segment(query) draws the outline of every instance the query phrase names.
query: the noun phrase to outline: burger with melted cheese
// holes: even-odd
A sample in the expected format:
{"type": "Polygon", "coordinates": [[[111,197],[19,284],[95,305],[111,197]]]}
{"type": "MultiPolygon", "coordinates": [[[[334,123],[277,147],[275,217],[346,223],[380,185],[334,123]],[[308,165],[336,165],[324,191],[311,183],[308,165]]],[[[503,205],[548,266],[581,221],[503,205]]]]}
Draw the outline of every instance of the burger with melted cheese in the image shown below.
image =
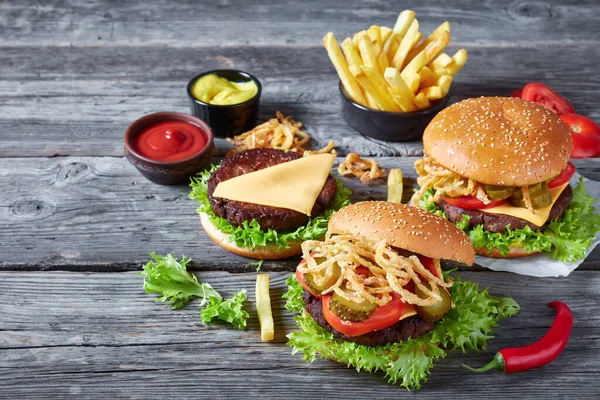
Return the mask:
{"type": "Polygon", "coordinates": [[[324,236],[330,216],[343,205],[349,204],[348,196],[351,192],[331,176],[330,172],[335,156],[331,154],[320,154],[304,157],[297,152],[266,148],[257,148],[243,151],[223,160],[221,164],[199,175],[191,184],[192,190],[190,197],[199,201],[200,205],[197,210],[204,230],[215,243],[229,251],[241,256],[259,259],[280,259],[299,254],[301,241],[309,239],[318,239],[324,236]]]}
{"type": "Polygon", "coordinates": [[[390,382],[417,389],[436,359],[445,355],[445,348],[479,349],[498,319],[511,315],[519,309],[511,299],[499,299],[479,290],[475,284],[457,278],[453,281],[441,271],[440,258],[468,265],[473,263],[475,253],[471,243],[462,230],[441,217],[412,206],[380,201],[367,201],[346,206],[331,217],[325,241],[305,241],[302,245],[303,261],[298,265],[295,276],[288,278],[287,309],[303,313],[295,318],[301,330],[288,335],[293,352],[301,351],[309,361],[317,355],[352,366],[358,370],[383,371],[390,382]],[[482,337],[482,328],[487,331],[482,337]]]}
{"type": "Polygon", "coordinates": [[[444,216],[465,230],[473,242],[477,254],[490,257],[502,258],[521,257],[544,251],[556,252],[557,246],[566,245],[559,242],[560,233],[552,231],[551,223],[560,219],[572,201],[573,191],[569,182],[576,169],[568,162],[572,147],[572,140],[568,128],[555,113],[538,104],[516,98],[482,97],[464,100],[441,111],[430,123],[423,134],[424,158],[415,162],[420,188],[412,199],[413,203],[444,216]]]}

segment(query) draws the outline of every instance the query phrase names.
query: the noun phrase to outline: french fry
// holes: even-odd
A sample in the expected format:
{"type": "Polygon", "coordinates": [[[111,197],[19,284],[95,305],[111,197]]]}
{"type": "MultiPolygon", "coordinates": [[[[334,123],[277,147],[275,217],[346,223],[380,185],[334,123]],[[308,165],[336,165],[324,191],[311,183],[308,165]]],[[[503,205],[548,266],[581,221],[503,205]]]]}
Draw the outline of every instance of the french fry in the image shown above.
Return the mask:
{"type": "Polygon", "coordinates": [[[349,65],[362,65],[363,63],[358,51],[351,38],[347,38],[343,41],[341,46],[346,59],[349,65]]]}
{"type": "Polygon", "coordinates": [[[388,27],[384,26],[381,26],[380,28],[380,32],[382,43],[384,43],[385,44],[387,40],[390,36],[392,32],[392,29],[388,27]]]}
{"type": "Polygon", "coordinates": [[[269,274],[258,274],[256,281],[256,306],[261,332],[261,340],[265,342],[274,340],[274,327],[269,290],[270,282],[269,274]]]}
{"type": "Polygon", "coordinates": [[[449,71],[448,75],[452,75],[453,76],[464,66],[466,62],[468,57],[467,52],[465,49],[459,49],[452,57],[452,62],[446,67],[449,71]]]}
{"type": "Polygon", "coordinates": [[[367,30],[367,34],[371,39],[373,49],[375,54],[377,54],[381,51],[383,43],[382,44],[381,35],[381,31],[379,26],[375,25],[373,25],[367,30]]]}
{"type": "Polygon", "coordinates": [[[407,31],[405,36],[403,37],[393,58],[392,59],[391,65],[395,68],[399,70],[402,66],[407,55],[410,50],[418,40],[418,34],[419,24],[417,19],[413,19],[410,26],[407,31]]]}
{"type": "MultiPolygon", "coordinates": [[[[424,82],[428,80],[433,74],[433,72],[429,67],[425,66],[418,71],[418,73],[420,77],[420,86],[423,87],[424,82]]],[[[427,85],[430,86],[434,86],[432,85],[427,85]]]]}
{"type": "Polygon", "coordinates": [[[375,52],[374,51],[370,37],[366,34],[364,34],[359,37],[358,42],[358,48],[364,65],[370,68],[378,69],[378,64],[375,52]]]}
{"type": "Polygon", "coordinates": [[[441,89],[443,93],[443,96],[446,96],[450,89],[452,81],[453,81],[453,77],[448,75],[444,75],[439,78],[437,83],[438,85],[441,89]]]}
{"type": "Polygon", "coordinates": [[[413,101],[414,99],[414,94],[406,84],[396,69],[392,67],[390,67],[385,70],[384,76],[389,85],[388,92],[389,90],[393,99],[402,110],[406,112],[416,111],[417,109],[413,101]]]}
{"type": "Polygon", "coordinates": [[[432,86],[422,89],[419,93],[419,94],[424,93],[427,100],[432,101],[438,100],[443,98],[444,94],[442,88],[438,86],[432,86]]]}
{"type": "Polygon", "coordinates": [[[366,34],[367,32],[366,30],[362,30],[354,34],[354,35],[352,39],[355,46],[358,47],[358,40],[360,36],[366,34]]]}
{"type": "Polygon", "coordinates": [[[418,73],[419,70],[431,61],[447,46],[450,41],[450,32],[444,31],[433,39],[429,44],[406,65],[401,72],[402,76],[406,79],[406,77],[413,73],[418,73]]]}
{"type": "Polygon", "coordinates": [[[430,64],[432,68],[440,68],[445,67],[450,64],[453,60],[452,59],[449,55],[445,53],[441,53],[440,55],[433,60],[430,64]]]}
{"type": "Polygon", "coordinates": [[[377,57],[379,69],[380,72],[383,76],[383,74],[385,70],[389,65],[389,63],[387,55],[384,51],[381,51],[378,55],[377,57]]]}
{"type": "Polygon", "coordinates": [[[387,201],[395,203],[402,203],[403,185],[403,178],[401,169],[390,169],[388,175],[387,183],[388,189],[387,201]]]}
{"type": "Polygon", "coordinates": [[[384,44],[383,49],[388,55],[388,62],[391,63],[400,43],[402,39],[406,34],[407,31],[415,17],[416,13],[410,10],[405,10],[400,13],[398,17],[395,25],[391,33],[388,38],[384,40],[384,44]]]}
{"type": "Polygon", "coordinates": [[[431,105],[430,103],[423,92],[419,92],[416,97],[415,95],[414,102],[418,109],[425,109],[430,107],[431,105]]]}
{"type": "Polygon", "coordinates": [[[323,39],[324,45],[330,59],[335,68],[342,83],[345,89],[353,100],[364,105],[366,103],[365,99],[358,84],[348,69],[348,64],[341,51],[333,34],[334,33],[328,32],[323,39]]]}
{"type": "Polygon", "coordinates": [[[387,111],[401,111],[400,107],[396,105],[393,99],[387,90],[388,84],[383,78],[381,74],[375,69],[364,66],[361,66],[360,68],[370,81],[380,97],[385,102],[385,106],[381,105],[381,109],[387,111]]]}
{"type": "Polygon", "coordinates": [[[368,107],[375,110],[381,110],[381,109],[377,104],[374,97],[368,92],[363,89],[364,94],[367,104],[368,107]]]}
{"type": "Polygon", "coordinates": [[[406,58],[406,63],[408,63],[428,46],[432,42],[440,35],[444,32],[450,33],[450,22],[446,21],[441,24],[424,40],[412,49],[408,54],[406,58]]]}
{"type": "Polygon", "coordinates": [[[389,101],[382,95],[376,87],[369,79],[360,66],[352,65],[349,67],[351,73],[362,87],[366,93],[368,93],[372,98],[378,109],[383,110],[387,110],[391,106],[389,101]]]}
{"type": "Polygon", "coordinates": [[[409,88],[413,93],[417,93],[418,89],[420,85],[420,75],[417,73],[411,73],[407,74],[401,75],[402,79],[404,79],[404,80],[409,88]]]}

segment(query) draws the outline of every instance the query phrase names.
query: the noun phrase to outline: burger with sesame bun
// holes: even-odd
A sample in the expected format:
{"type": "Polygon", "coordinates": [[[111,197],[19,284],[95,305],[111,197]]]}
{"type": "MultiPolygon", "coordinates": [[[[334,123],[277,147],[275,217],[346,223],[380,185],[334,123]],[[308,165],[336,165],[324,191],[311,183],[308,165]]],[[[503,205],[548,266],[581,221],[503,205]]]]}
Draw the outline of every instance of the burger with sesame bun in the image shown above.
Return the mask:
{"type": "Polygon", "coordinates": [[[547,252],[560,261],[573,261],[585,257],[586,251],[600,225],[600,221],[582,183],[574,190],[569,183],[575,172],[575,167],[568,162],[572,147],[572,139],[568,128],[556,114],[541,105],[516,98],[492,97],[466,99],[441,111],[426,128],[423,136],[424,158],[415,162],[420,188],[414,195],[411,202],[452,221],[467,233],[479,255],[498,258],[522,257],[541,252],[547,252]]]}
{"type": "Polygon", "coordinates": [[[297,267],[296,274],[288,279],[287,309],[300,313],[296,318],[300,331],[287,335],[294,352],[303,352],[307,360],[312,361],[317,355],[346,364],[358,370],[383,371],[390,382],[410,388],[419,388],[436,359],[445,355],[447,348],[478,349],[485,345],[483,338],[489,336],[498,319],[507,317],[518,311],[518,305],[511,299],[492,297],[486,291],[480,292],[475,284],[458,278],[452,279],[441,271],[440,260],[445,258],[468,266],[473,263],[475,253],[470,241],[463,231],[443,218],[418,208],[402,204],[378,201],[369,201],[349,205],[334,214],[330,220],[325,241],[306,241],[302,244],[303,260],[297,267]]]}

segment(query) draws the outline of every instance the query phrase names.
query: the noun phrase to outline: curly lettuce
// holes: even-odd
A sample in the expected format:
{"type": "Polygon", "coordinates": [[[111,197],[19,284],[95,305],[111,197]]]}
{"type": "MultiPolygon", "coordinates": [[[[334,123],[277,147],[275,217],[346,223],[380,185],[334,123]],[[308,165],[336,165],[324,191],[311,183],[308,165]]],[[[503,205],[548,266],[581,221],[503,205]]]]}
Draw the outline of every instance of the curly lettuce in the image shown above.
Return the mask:
{"type": "Polygon", "coordinates": [[[329,208],[319,215],[310,219],[306,225],[300,227],[293,231],[283,232],[278,232],[272,229],[266,231],[261,229],[257,221],[245,221],[241,227],[234,226],[225,219],[216,215],[210,205],[208,198],[208,178],[219,166],[214,164],[211,169],[198,174],[190,183],[191,191],[188,198],[197,200],[200,204],[196,211],[207,215],[212,223],[221,231],[230,235],[229,239],[239,247],[251,249],[267,245],[276,245],[280,249],[289,247],[288,243],[299,240],[303,241],[320,239],[325,235],[330,217],[339,209],[350,204],[349,198],[351,191],[343,186],[341,180],[336,180],[337,190],[336,195],[329,208]]]}
{"type": "Polygon", "coordinates": [[[521,308],[511,297],[498,297],[490,295],[486,289],[480,291],[476,283],[454,277],[454,284],[450,290],[455,307],[427,334],[420,337],[382,346],[374,347],[344,341],[335,337],[315,322],[311,316],[303,313],[305,305],[302,299],[303,288],[293,275],[287,279],[288,291],[283,297],[287,299],[286,307],[290,312],[300,313],[294,318],[300,330],[288,334],[288,345],[292,347],[292,354],[302,353],[305,361],[312,362],[318,357],[332,359],[361,371],[373,372],[380,371],[384,373],[388,382],[410,389],[420,389],[421,383],[426,381],[429,373],[437,359],[445,357],[448,351],[459,350],[463,352],[484,350],[488,340],[493,338],[494,329],[500,320],[516,314],[521,308]]]}
{"type": "MultiPolygon", "coordinates": [[[[596,234],[600,229],[600,216],[593,205],[596,200],[587,194],[581,177],[577,186],[573,191],[573,198],[569,206],[559,218],[548,223],[547,227],[541,232],[534,231],[528,227],[513,230],[508,227],[506,233],[492,233],[483,229],[483,225],[479,225],[472,228],[468,227],[468,216],[464,215],[462,220],[454,223],[468,235],[475,248],[498,249],[504,255],[508,254],[510,247],[517,243],[527,251],[545,252],[550,253],[553,259],[563,262],[573,262],[585,258],[588,248],[593,241],[596,234]]],[[[434,195],[434,189],[430,189],[421,199],[420,204],[423,208],[445,218],[445,214],[441,208],[434,203],[429,203],[428,199],[434,195]]]]}
{"type": "Polygon", "coordinates": [[[195,298],[200,298],[201,316],[202,322],[206,324],[216,318],[230,323],[238,329],[244,329],[249,315],[243,308],[243,303],[247,298],[245,289],[235,294],[230,298],[223,300],[222,296],[208,283],[199,283],[196,276],[187,271],[187,264],[192,260],[184,256],[178,260],[170,254],[162,256],[150,252],[152,260],[145,264],[142,272],[137,274],[144,277],[144,290],[149,294],[157,294],[161,295],[155,300],[159,302],[170,301],[172,305],[171,309],[179,309],[195,298]]]}

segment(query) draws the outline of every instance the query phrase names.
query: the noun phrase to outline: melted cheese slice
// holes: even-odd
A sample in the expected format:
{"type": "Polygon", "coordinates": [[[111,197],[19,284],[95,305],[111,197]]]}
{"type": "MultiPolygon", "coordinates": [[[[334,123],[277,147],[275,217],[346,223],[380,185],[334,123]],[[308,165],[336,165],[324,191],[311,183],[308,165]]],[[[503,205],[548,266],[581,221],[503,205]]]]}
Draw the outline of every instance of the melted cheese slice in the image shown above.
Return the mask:
{"type": "Polygon", "coordinates": [[[552,204],[547,207],[535,210],[535,214],[525,208],[512,206],[508,203],[495,207],[485,209],[481,210],[487,213],[508,215],[514,217],[520,218],[539,226],[545,224],[548,219],[552,207],[562,192],[569,184],[568,182],[560,186],[550,189],[550,193],[552,198],[552,204]]]}
{"type": "Polygon", "coordinates": [[[276,165],[271,167],[241,175],[218,184],[212,196],[227,199],[261,205],[284,208],[300,212],[310,216],[315,202],[320,193],[331,170],[335,158],[334,154],[317,154],[276,165]]]}
{"type": "Polygon", "coordinates": [[[417,313],[413,305],[411,304],[405,304],[404,311],[403,309],[403,314],[400,316],[399,321],[400,321],[409,317],[416,315],[417,313]]]}

